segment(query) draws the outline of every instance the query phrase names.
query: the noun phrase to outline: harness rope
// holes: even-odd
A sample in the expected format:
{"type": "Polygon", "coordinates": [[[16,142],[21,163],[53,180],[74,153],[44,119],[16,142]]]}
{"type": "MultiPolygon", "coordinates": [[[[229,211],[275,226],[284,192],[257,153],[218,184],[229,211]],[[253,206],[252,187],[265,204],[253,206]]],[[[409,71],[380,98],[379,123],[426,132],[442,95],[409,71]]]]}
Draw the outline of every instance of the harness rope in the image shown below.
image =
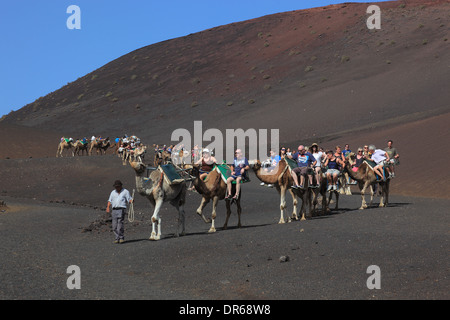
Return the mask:
{"type": "Polygon", "coordinates": [[[133,189],[132,197],[133,201],[130,205],[130,206],[128,214],[128,221],[132,223],[133,221],[134,223],[134,215],[135,217],[134,210],[134,201],[135,189],[133,189]]]}

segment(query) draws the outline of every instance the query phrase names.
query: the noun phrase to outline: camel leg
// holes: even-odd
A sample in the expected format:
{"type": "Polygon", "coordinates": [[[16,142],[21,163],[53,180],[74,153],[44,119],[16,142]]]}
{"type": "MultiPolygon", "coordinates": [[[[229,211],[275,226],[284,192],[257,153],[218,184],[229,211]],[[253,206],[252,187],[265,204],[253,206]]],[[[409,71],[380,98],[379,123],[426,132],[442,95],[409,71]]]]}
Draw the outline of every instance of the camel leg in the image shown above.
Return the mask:
{"type": "Polygon", "coordinates": [[[322,194],[322,215],[324,215],[329,211],[327,199],[326,194],[322,194]]]}
{"type": "Polygon", "coordinates": [[[216,232],[215,226],[216,210],[217,205],[218,201],[218,197],[216,195],[213,199],[213,209],[211,219],[211,227],[208,233],[212,233],[216,232]]]}
{"type": "Polygon", "coordinates": [[[203,210],[205,206],[209,203],[210,199],[208,198],[203,197],[200,205],[196,212],[197,214],[201,216],[205,223],[211,223],[211,219],[206,218],[203,214],[203,210]]]}
{"type": "Polygon", "coordinates": [[[380,198],[380,202],[379,207],[383,207],[385,206],[384,201],[384,194],[382,191],[380,198]]]}
{"type": "Polygon", "coordinates": [[[385,207],[386,205],[386,198],[385,200],[386,192],[386,185],[380,186],[382,185],[378,186],[381,188],[381,194],[379,207],[385,207]]]}
{"type": "Polygon", "coordinates": [[[321,195],[322,201],[322,215],[324,215],[327,213],[328,209],[327,195],[326,188],[326,181],[327,180],[323,179],[320,185],[319,194],[321,195]]]}
{"type": "Polygon", "coordinates": [[[300,221],[305,221],[306,219],[305,214],[306,212],[305,199],[303,196],[302,201],[302,205],[300,209],[300,213],[301,217],[300,221]]]}
{"type": "Polygon", "coordinates": [[[224,224],[223,229],[226,230],[227,228],[228,223],[231,213],[231,201],[229,200],[225,200],[226,204],[226,209],[227,211],[226,216],[226,220],[224,224]]]}
{"type": "Polygon", "coordinates": [[[284,213],[286,206],[285,193],[286,195],[286,187],[281,187],[280,194],[280,206],[281,214],[280,219],[278,223],[280,224],[284,224],[285,222],[284,217],[284,213]]]}
{"type": "Polygon", "coordinates": [[[328,196],[327,205],[329,208],[332,198],[332,192],[330,192],[328,196]]]}
{"type": "Polygon", "coordinates": [[[339,196],[341,195],[337,192],[335,192],[336,203],[335,210],[338,210],[339,196]]]}
{"type": "Polygon", "coordinates": [[[293,203],[293,208],[292,219],[297,221],[298,219],[298,201],[296,196],[292,190],[293,189],[289,189],[289,191],[292,197],[293,203]]]}
{"type": "Polygon", "coordinates": [[[304,210],[304,216],[303,216],[305,219],[302,220],[306,220],[306,217],[308,218],[312,218],[313,208],[312,204],[311,200],[312,201],[311,197],[312,197],[310,189],[306,189],[303,197],[305,203],[304,210]]]}
{"type": "Polygon", "coordinates": [[[241,213],[242,209],[240,203],[240,197],[236,202],[237,207],[238,219],[238,228],[241,228],[242,227],[241,222],[241,213]]]}
{"type": "Polygon", "coordinates": [[[185,212],[184,208],[186,193],[186,188],[184,185],[180,195],[179,206],[179,227],[181,224],[181,235],[183,236],[186,234],[185,229],[185,212]]]}
{"type": "Polygon", "coordinates": [[[180,236],[180,232],[179,234],[178,231],[180,228],[181,226],[181,236],[184,236],[185,234],[185,216],[184,205],[179,205],[178,208],[179,214],[177,231],[176,232],[176,236],[178,237],[180,236]]]}
{"type": "Polygon", "coordinates": [[[374,199],[374,195],[375,195],[374,189],[372,185],[369,185],[371,194],[370,199],[369,207],[370,206],[371,208],[374,199]]]}
{"type": "Polygon", "coordinates": [[[175,234],[176,237],[183,236],[185,235],[185,216],[184,205],[184,201],[180,200],[180,197],[184,197],[183,193],[186,193],[183,190],[181,195],[175,199],[170,202],[177,210],[179,214],[177,228],[175,234]],[[180,228],[181,230],[181,235],[179,232],[180,228]]]}
{"type": "Polygon", "coordinates": [[[157,199],[155,205],[154,213],[152,217],[152,233],[150,239],[151,240],[160,240],[161,232],[161,219],[159,215],[159,212],[161,207],[163,203],[163,199],[161,198],[162,199],[157,199]],[[158,232],[157,234],[155,228],[157,224],[158,226],[158,232]]]}
{"type": "MultiPolygon", "coordinates": [[[[361,192],[362,202],[362,204],[360,208],[358,209],[362,210],[367,208],[367,205],[365,199],[365,192],[368,186],[368,183],[365,183],[360,192],[361,192]]],[[[373,191],[372,194],[373,196],[373,191]]],[[[371,201],[372,203],[372,198],[371,201]]]]}
{"type": "Polygon", "coordinates": [[[310,203],[312,207],[312,211],[315,212],[316,208],[317,203],[318,205],[318,199],[317,201],[318,196],[315,189],[313,190],[311,196],[313,197],[312,201],[310,198],[310,203]]]}
{"type": "Polygon", "coordinates": [[[388,206],[389,200],[389,194],[390,182],[388,181],[385,186],[385,206],[388,206]]]}
{"type": "Polygon", "coordinates": [[[306,202],[305,205],[305,221],[307,216],[307,218],[312,218],[313,207],[311,198],[313,195],[311,194],[309,189],[308,189],[305,191],[304,198],[306,202]]]}

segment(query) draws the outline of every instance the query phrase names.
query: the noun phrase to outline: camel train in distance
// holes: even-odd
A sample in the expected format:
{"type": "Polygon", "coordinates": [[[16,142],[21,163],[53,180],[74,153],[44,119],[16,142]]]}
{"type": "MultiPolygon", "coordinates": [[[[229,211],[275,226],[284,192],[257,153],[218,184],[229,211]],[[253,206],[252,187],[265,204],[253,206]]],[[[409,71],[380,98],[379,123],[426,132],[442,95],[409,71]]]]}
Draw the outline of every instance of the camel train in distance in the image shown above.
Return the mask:
{"type": "MultiPolygon", "coordinates": [[[[227,188],[228,181],[226,172],[230,168],[225,164],[215,164],[213,168],[205,178],[201,177],[201,164],[191,164],[173,165],[168,158],[166,163],[160,161],[156,167],[148,167],[141,158],[131,157],[126,160],[134,170],[136,178],[136,191],[142,196],[148,199],[154,208],[152,219],[152,232],[149,240],[159,240],[161,236],[161,221],[160,210],[164,202],[168,202],[177,209],[179,215],[177,229],[174,236],[185,235],[185,215],[184,206],[186,199],[187,183],[190,182],[202,198],[200,204],[196,212],[205,223],[211,223],[209,233],[216,232],[215,223],[217,207],[220,200],[225,200],[227,212],[223,230],[227,229],[233,203],[237,205],[238,221],[238,228],[241,228],[241,200],[242,190],[232,199],[227,188]],[[205,207],[212,199],[212,209],[211,218],[207,218],[203,213],[205,207]]],[[[350,153],[346,159],[344,168],[339,179],[341,187],[337,190],[327,190],[327,179],[324,173],[319,188],[308,188],[308,178],[304,189],[293,188],[292,164],[283,157],[272,171],[266,172],[262,163],[258,160],[249,161],[249,168],[262,183],[273,185],[280,197],[280,224],[300,219],[311,218],[320,200],[322,215],[330,211],[329,205],[334,194],[335,198],[335,210],[338,210],[339,193],[351,195],[347,182],[349,177],[356,182],[361,192],[362,202],[360,209],[364,209],[372,205],[374,194],[375,185],[379,186],[381,198],[379,207],[388,206],[389,186],[390,180],[379,181],[371,166],[364,162],[359,166],[356,172],[352,170],[352,165],[355,161],[355,153],[350,153]],[[287,191],[292,196],[293,210],[291,215],[286,215],[286,195],[287,191]],[[370,189],[370,202],[367,206],[365,192],[370,189]],[[301,203],[300,211],[298,212],[299,199],[301,203]]],[[[232,184],[231,194],[235,193],[236,185],[232,184]]]]}
{"type": "Polygon", "coordinates": [[[97,155],[105,155],[108,149],[114,148],[114,154],[116,154],[123,158],[123,161],[127,161],[131,157],[143,159],[144,155],[146,152],[147,147],[140,143],[140,139],[132,135],[130,138],[126,137],[122,138],[116,138],[114,143],[111,143],[110,138],[100,138],[92,137],[90,141],[85,138],[74,140],[71,138],[62,137],[57,150],[56,157],[63,157],[64,151],[74,156],[92,155],[95,149],[97,155]]]}
{"type": "Polygon", "coordinates": [[[73,140],[73,138],[62,137],[57,149],[56,157],[63,157],[63,153],[68,153],[73,156],[78,155],[86,153],[86,155],[92,155],[94,149],[96,150],[96,154],[102,155],[107,153],[106,152],[109,148],[113,148],[115,145],[111,144],[109,137],[104,139],[94,139],[89,142],[86,138],[73,140]]]}

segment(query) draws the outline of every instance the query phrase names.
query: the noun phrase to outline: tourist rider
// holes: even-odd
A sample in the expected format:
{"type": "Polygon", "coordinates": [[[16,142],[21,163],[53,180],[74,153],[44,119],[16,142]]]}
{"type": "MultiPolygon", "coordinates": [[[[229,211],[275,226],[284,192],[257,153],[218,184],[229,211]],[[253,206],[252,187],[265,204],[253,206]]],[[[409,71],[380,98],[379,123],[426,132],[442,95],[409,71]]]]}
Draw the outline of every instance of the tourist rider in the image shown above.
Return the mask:
{"type": "MultiPolygon", "coordinates": [[[[385,163],[389,161],[389,156],[386,151],[380,149],[376,149],[375,145],[370,145],[369,148],[369,152],[371,155],[371,160],[375,162],[374,170],[376,174],[378,174],[383,180],[387,180],[383,173],[382,169],[385,163]]],[[[387,167],[386,170],[389,174],[389,170],[387,167]]]]}
{"type": "Polygon", "coordinates": [[[230,167],[231,167],[232,175],[227,179],[227,183],[228,199],[236,199],[239,195],[240,188],[240,184],[241,180],[246,178],[246,170],[250,169],[248,161],[244,156],[241,149],[237,149],[235,152],[235,157],[233,163],[230,167]],[[236,181],[236,191],[235,196],[231,195],[232,185],[232,181],[236,181]]]}
{"type": "MultiPolygon", "coordinates": [[[[291,174],[294,180],[294,185],[291,187],[295,189],[301,188],[299,189],[304,189],[305,177],[308,174],[308,170],[316,165],[316,160],[310,152],[306,152],[305,146],[300,145],[297,152],[294,155],[289,157],[297,162],[298,167],[291,171],[291,174]],[[298,182],[297,174],[300,174],[300,186],[298,182]]],[[[310,174],[309,179],[309,186],[314,189],[316,186],[312,184],[312,177],[310,174]]]]}
{"type": "Polygon", "coordinates": [[[395,173],[394,166],[395,165],[399,164],[399,155],[396,148],[394,147],[393,146],[393,142],[392,140],[388,140],[387,146],[388,147],[383,150],[388,154],[389,158],[388,166],[389,170],[389,176],[390,178],[394,178],[395,177],[395,173]]]}
{"type": "Polygon", "coordinates": [[[212,170],[217,162],[217,161],[211,154],[209,149],[205,148],[202,152],[202,157],[194,164],[201,165],[200,170],[200,179],[204,180],[206,177],[212,170]]]}
{"type": "Polygon", "coordinates": [[[326,153],[326,159],[324,165],[324,166],[328,168],[326,172],[327,179],[328,183],[327,191],[330,191],[337,190],[337,182],[340,172],[340,167],[345,165],[344,161],[341,160],[341,158],[335,156],[337,155],[332,153],[334,152],[330,150],[329,149],[326,153]]]}
{"type": "Polygon", "coordinates": [[[321,167],[323,158],[324,160],[325,154],[321,151],[320,151],[318,146],[317,143],[313,143],[310,148],[311,152],[314,157],[316,161],[315,165],[314,166],[314,172],[316,180],[316,187],[320,187],[320,186],[322,179],[322,174],[321,167]]]}

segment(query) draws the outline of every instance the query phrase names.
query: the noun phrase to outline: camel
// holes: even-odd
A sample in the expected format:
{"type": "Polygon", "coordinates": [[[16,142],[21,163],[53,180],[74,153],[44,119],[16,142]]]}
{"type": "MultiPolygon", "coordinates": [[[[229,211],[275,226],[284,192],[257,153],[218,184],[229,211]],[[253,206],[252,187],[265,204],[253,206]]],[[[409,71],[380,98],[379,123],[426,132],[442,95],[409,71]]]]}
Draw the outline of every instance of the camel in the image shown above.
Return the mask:
{"type": "Polygon", "coordinates": [[[371,197],[369,205],[370,206],[372,205],[374,192],[373,193],[374,186],[378,183],[380,190],[380,202],[379,207],[384,207],[388,205],[389,197],[389,191],[390,181],[388,178],[386,181],[378,180],[374,171],[366,161],[365,161],[359,166],[357,171],[355,173],[352,169],[349,161],[347,159],[344,169],[353,180],[357,181],[360,191],[362,199],[362,204],[359,209],[364,209],[368,207],[365,198],[365,193],[367,188],[371,188],[371,197]]]}
{"type": "MultiPolygon", "coordinates": [[[[205,180],[200,179],[199,165],[193,165],[192,174],[195,178],[193,184],[198,193],[202,195],[202,200],[200,205],[196,212],[201,216],[205,223],[211,223],[211,226],[208,232],[212,233],[216,232],[215,226],[216,210],[218,201],[224,199],[226,203],[227,214],[223,229],[227,229],[229,218],[231,214],[231,199],[226,199],[225,198],[227,193],[227,187],[226,183],[222,178],[221,173],[214,169],[209,173],[205,180]],[[204,207],[209,203],[212,198],[213,202],[213,207],[211,219],[207,219],[203,214],[204,207]]],[[[235,200],[237,206],[238,220],[238,228],[241,228],[241,220],[240,218],[242,209],[240,203],[242,191],[241,191],[235,200]]],[[[236,185],[232,184],[232,193],[235,193],[236,185]]]]}
{"type": "Polygon", "coordinates": [[[95,147],[96,149],[97,156],[100,151],[100,155],[106,154],[106,150],[111,147],[112,147],[109,138],[106,138],[106,139],[98,141],[96,140],[91,141],[89,152],[90,155],[92,155],[92,152],[95,147]]]}
{"type": "Polygon", "coordinates": [[[185,213],[184,208],[186,193],[186,185],[184,182],[176,184],[170,184],[160,170],[154,170],[150,175],[149,179],[146,181],[145,175],[147,167],[143,162],[137,161],[130,161],[131,167],[135,170],[136,176],[136,191],[142,196],[147,198],[154,207],[154,212],[152,218],[152,232],[149,240],[160,240],[161,236],[161,224],[160,209],[164,202],[168,202],[176,208],[179,214],[178,221],[178,225],[175,234],[176,238],[180,236],[179,230],[181,226],[181,235],[185,235],[185,213]],[[156,230],[156,224],[157,226],[157,233],[156,230]]]}
{"type": "Polygon", "coordinates": [[[168,163],[171,159],[171,153],[168,152],[164,150],[157,150],[159,151],[155,151],[154,164],[155,168],[156,167],[159,165],[163,165],[168,163]]]}
{"type": "Polygon", "coordinates": [[[128,149],[124,149],[122,152],[122,157],[123,165],[127,165],[125,164],[132,159],[135,161],[138,161],[143,162],[147,147],[145,146],[141,146],[137,147],[133,150],[128,149]]]}
{"type": "Polygon", "coordinates": [[[89,145],[89,143],[87,143],[83,144],[81,140],[76,140],[76,141],[74,144],[74,154],[78,156],[79,156],[79,152],[81,151],[81,155],[84,155],[84,152],[86,152],[86,155],[89,155],[88,149],[89,145]]]}
{"type": "MultiPolygon", "coordinates": [[[[260,161],[252,162],[250,165],[259,180],[265,183],[274,185],[280,196],[280,206],[281,214],[279,224],[285,223],[284,214],[286,206],[286,190],[290,191],[293,201],[293,208],[292,219],[298,220],[297,209],[297,201],[296,197],[299,197],[302,201],[302,205],[300,210],[301,216],[302,214],[301,220],[306,220],[305,215],[307,206],[310,202],[309,188],[306,186],[305,190],[297,189],[293,189],[289,188],[293,185],[293,179],[291,175],[289,166],[285,159],[281,159],[278,163],[277,167],[270,173],[264,173],[260,161]]],[[[309,216],[310,217],[313,209],[310,205],[309,216]]],[[[292,218],[288,217],[288,222],[290,222],[292,218]]]]}
{"type": "Polygon", "coordinates": [[[114,154],[117,154],[120,158],[121,156],[121,151],[119,151],[120,148],[123,142],[123,139],[122,138],[118,138],[114,141],[116,142],[115,145],[114,154]]]}
{"type": "Polygon", "coordinates": [[[349,184],[348,181],[349,180],[348,173],[344,172],[338,177],[339,185],[339,193],[344,195],[352,195],[351,189],[349,184]]]}
{"type": "Polygon", "coordinates": [[[318,195],[320,194],[322,198],[322,214],[326,214],[325,213],[330,211],[329,205],[330,205],[333,195],[335,196],[335,202],[336,204],[334,210],[338,210],[339,198],[341,192],[338,190],[333,190],[329,191],[328,199],[327,196],[327,179],[325,173],[322,173],[322,179],[320,184],[320,188],[313,189],[312,188],[311,193],[313,197],[312,203],[314,210],[318,202],[318,195]]]}
{"type": "Polygon", "coordinates": [[[56,157],[63,157],[62,152],[67,149],[72,151],[72,156],[74,156],[74,152],[73,148],[74,148],[73,140],[66,138],[62,137],[57,150],[56,157]]]}

